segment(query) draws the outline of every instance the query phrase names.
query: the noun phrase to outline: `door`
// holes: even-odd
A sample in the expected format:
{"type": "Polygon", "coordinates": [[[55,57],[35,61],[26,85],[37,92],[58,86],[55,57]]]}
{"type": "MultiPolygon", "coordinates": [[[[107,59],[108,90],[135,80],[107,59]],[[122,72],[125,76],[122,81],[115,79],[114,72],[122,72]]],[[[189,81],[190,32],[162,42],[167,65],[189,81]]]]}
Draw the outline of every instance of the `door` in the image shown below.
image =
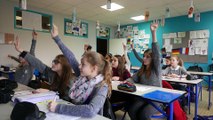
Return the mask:
{"type": "Polygon", "coordinates": [[[108,52],[108,39],[97,38],[97,52],[103,55],[104,57],[108,52]]]}

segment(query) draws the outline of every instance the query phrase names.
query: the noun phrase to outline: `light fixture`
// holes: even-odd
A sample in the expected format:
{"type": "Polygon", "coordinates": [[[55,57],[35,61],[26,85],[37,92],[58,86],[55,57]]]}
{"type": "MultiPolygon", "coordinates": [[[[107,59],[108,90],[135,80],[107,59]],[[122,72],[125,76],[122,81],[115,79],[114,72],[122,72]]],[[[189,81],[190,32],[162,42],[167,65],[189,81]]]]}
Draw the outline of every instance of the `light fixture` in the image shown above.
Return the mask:
{"type": "Polygon", "coordinates": [[[22,17],[20,16],[16,16],[16,20],[22,20],[22,17]]]}
{"type": "Polygon", "coordinates": [[[118,22],[118,26],[117,31],[120,32],[120,22],[118,22]]]}
{"type": "Polygon", "coordinates": [[[100,29],[100,24],[98,20],[96,22],[96,29],[100,29]]]}
{"type": "Polygon", "coordinates": [[[72,22],[75,23],[76,21],[76,8],[73,8],[72,15],[72,22]]]}
{"type": "Polygon", "coordinates": [[[100,6],[102,7],[101,8],[111,11],[119,10],[120,9],[124,8],[124,7],[116,3],[111,3],[111,9],[107,9],[107,5],[100,6]]]}
{"type": "Polygon", "coordinates": [[[190,6],[188,10],[188,18],[193,18],[193,14],[194,10],[193,0],[190,0],[190,6]]]}
{"type": "Polygon", "coordinates": [[[148,21],[149,17],[149,11],[145,11],[145,21],[148,21]]]}
{"type": "Polygon", "coordinates": [[[111,9],[111,0],[107,0],[107,9],[111,9]]]}
{"type": "Polygon", "coordinates": [[[27,8],[27,0],[19,0],[19,8],[22,8],[20,9],[26,10],[27,8]]]}
{"type": "Polygon", "coordinates": [[[132,17],[130,18],[136,21],[144,20],[145,18],[145,16],[141,15],[139,16],[132,17]]]}
{"type": "Polygon", "coordinates": [[[165,10],[165,15],[166,17],[170,17],[170,10],[168,6],[165,10]]]}

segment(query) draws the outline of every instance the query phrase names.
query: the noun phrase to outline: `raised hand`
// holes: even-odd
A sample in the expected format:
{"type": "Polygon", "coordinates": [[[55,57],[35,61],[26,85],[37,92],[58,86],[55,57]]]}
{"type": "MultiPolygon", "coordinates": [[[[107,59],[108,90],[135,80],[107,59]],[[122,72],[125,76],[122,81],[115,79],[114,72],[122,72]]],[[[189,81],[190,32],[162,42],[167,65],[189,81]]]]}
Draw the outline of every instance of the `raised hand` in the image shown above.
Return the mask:
{"type": "Polygon", "coordinates": [[[33,29],[32,36],[33,39],[36,40],[37,40],[37,35],[38,35],[35,30],[36,29],[33,29]]]}
{"type": "Polygon", "coordinates": [[[123,43],[122,42],[123,48],[123,50],[126,51],[127,49],[126,45],[123,43]]]}
{"type": "Polygon", "coordinates": [[[16,38],[14,42],[14,44],[16,51],[21,52],[23,51],[21,47],[20,49],[20,41],[17,35],[16,38]]]}
{"type": "Polygon", "coordinates": [[[58,36],[59,32],[58,33],[58,28],[54,23],[51,31],[51,35],[53,39],[55,37],[58,36]]]}
{"type": "Polygon", "coordinates": [[[158,23],[152,23],[150,27],[151,31],[154,32],[156,31],[158,27],[158,23]]]}
{"type": "Polygon", "coordinates": [[[84,44],[84,51],[87,51],[88,45],[89,44],[84,44]]]}

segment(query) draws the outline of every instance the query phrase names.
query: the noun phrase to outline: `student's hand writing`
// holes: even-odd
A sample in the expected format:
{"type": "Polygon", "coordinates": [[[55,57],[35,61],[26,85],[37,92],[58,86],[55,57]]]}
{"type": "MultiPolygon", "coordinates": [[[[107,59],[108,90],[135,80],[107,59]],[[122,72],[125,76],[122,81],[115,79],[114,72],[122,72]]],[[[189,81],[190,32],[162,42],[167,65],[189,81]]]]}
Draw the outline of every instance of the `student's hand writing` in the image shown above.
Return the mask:
{"type": "Polygon", "coordinates": [[[36,29],[33,29],[32,36],[33,39],[36,40],[37,40],[37,35],[38,35],[35,30],[36,29]]]}
{"type": "Polygon", "coordinates": [[[57,104],[55,101],[50,102],[48,103],[48,107],[49,111],[54,112],[55,112],[55,111],[57,104]]]}
{"type": "Polygon", "coordinates": [[[23,51],[20,47],[20,41],[17,35],[16,38],[14,42],[14,44],[16,51],[20,52],[24,52],[23,51]]]}
{"type": "Polygon", "coordinates": [[[54,23],[51,31],[51,35],[53,39],[55,37],[58,36],[59,32],[58,33],[58,28],[54,23]]]}

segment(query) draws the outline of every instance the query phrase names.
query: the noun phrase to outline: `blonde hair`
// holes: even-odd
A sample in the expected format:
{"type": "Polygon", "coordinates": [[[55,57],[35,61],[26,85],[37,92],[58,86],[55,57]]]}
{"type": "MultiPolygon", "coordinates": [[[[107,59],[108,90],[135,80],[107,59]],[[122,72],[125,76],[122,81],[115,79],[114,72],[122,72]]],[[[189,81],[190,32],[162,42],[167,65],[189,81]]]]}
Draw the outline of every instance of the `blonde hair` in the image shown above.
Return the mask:
{"type": "Polygon", "coordinates": [[[102,55],[98,53],[93,51],[90,51],[84,54],[82,59],[87,59],[85,60],[93,66],[97,66],[98,68],[98,74],[102,74],[104,77],[104,79],[101,84],[102,85],[106,83],[107,84],[109,89],[108,90],[108,96],[112,95],[111,94],[112,88],[111,80],[112,74],[112,70],[109,62],[106,60],[105,59],[102,55]]]}

